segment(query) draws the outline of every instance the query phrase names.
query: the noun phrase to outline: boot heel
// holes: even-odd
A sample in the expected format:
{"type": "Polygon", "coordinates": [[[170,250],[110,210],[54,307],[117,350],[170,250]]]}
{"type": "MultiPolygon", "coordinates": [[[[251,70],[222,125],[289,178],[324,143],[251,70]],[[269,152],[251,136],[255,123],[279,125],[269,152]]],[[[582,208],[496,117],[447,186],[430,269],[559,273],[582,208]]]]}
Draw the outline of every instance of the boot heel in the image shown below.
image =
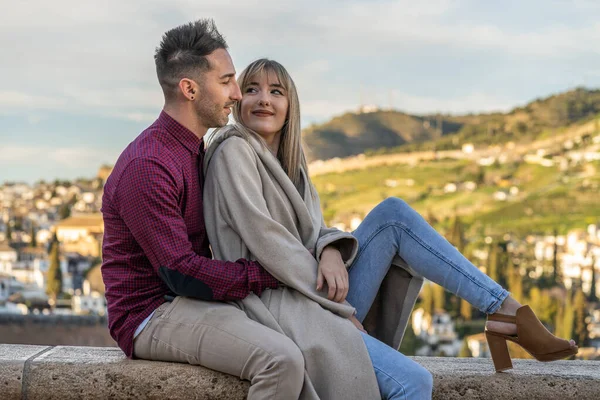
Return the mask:
{"type": "Polygon", "coordinates": [[[486,339],[490,350],[490,353],[497,373],[498,372],[513,368],[512,362],[510,356],[505,338],[504,338],[485,332],[486,339]]]}

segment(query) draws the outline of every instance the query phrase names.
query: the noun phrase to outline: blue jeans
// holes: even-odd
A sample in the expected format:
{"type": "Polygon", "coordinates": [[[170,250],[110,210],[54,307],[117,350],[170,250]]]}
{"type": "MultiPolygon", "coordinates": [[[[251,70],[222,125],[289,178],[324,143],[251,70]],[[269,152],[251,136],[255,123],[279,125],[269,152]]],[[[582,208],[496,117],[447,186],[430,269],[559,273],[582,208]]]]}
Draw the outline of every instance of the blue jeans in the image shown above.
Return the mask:
{"type": "MultiPolygon", "coordinates": [[[[434,230],[424,219],[405,202],[397,198],[388,198],[372,210],[353,234],[359,241],[358,255],[349,269],[349,290],[347,301],[357,309],[357,318],[362,322],[370,308],[395,256],[399,255],[416,273],[442,286],[446,289],[464,299],[477,308],[488,314],[496,312],[509,293],[471,263],[451,244],[434,230]]],[[[367,335],[362,334],[376,373],[382,399],[431,399],[432,375],[418,364],[394,349],[367,335]]]]}

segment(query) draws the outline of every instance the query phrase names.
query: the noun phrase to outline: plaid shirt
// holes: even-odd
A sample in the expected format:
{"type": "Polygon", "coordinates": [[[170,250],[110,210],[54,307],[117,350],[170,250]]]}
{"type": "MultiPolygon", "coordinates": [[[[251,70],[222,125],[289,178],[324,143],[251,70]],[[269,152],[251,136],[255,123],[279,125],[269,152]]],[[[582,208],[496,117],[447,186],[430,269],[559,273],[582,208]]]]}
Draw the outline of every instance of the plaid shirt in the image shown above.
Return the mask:
{"type": "Polygon", "coordinates": [[[206,300],[233,300],[245,298],[251,291],[259,295],[264,289],[277,287],[277,281],[257,263],[244,260],[225,262],[212,259],[204,223],[202,196],[202,163],[204,155],[203,141],[163,111],[155,122],[135,139],[122,153],[105,185],[102,203],[102,211],[105,225],[102,272],[108,306],[108,323],[111,334],[128,357],[133,357],[133,333],[140,323],[165,301],[165,294],[185,295],[206,300]]]}

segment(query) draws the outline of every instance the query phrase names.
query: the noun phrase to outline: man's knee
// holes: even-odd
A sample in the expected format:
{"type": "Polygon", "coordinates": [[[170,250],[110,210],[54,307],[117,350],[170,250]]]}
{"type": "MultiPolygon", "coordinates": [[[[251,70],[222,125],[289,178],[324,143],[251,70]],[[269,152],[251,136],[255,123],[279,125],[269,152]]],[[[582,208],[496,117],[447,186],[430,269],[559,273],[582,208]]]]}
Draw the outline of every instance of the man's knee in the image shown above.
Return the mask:
{"type": "Polygon", "coordinates": [[[288,377],[288,379],[296,379],[303,380],[305,365],[303,356],[297,345],[289,338],[282,336],[278,343],[276,345],[273,353],[272,354],[272,367],[277,369],[288,377]]]}

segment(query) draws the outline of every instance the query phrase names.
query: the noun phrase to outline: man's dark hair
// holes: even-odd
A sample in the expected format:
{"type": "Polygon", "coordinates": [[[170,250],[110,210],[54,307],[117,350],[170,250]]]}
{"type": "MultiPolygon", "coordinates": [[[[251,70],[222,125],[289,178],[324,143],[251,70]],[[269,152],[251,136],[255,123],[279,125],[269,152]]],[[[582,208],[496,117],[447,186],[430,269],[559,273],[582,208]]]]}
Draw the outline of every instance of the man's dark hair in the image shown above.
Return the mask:
{"type": "Polygon", "coordinates": [[[202,19],[179,26],[168,31],[163,35],[161,43],[156,49],[154,58],[159,82],[167,98],[171,97],[175,93],[180,80],[184,78],[196,79],[201,72],[211,69],[206,56],[218,49],[227,49],[227,44],[224,38],[218,31],[213,19],[202,19]]]}

